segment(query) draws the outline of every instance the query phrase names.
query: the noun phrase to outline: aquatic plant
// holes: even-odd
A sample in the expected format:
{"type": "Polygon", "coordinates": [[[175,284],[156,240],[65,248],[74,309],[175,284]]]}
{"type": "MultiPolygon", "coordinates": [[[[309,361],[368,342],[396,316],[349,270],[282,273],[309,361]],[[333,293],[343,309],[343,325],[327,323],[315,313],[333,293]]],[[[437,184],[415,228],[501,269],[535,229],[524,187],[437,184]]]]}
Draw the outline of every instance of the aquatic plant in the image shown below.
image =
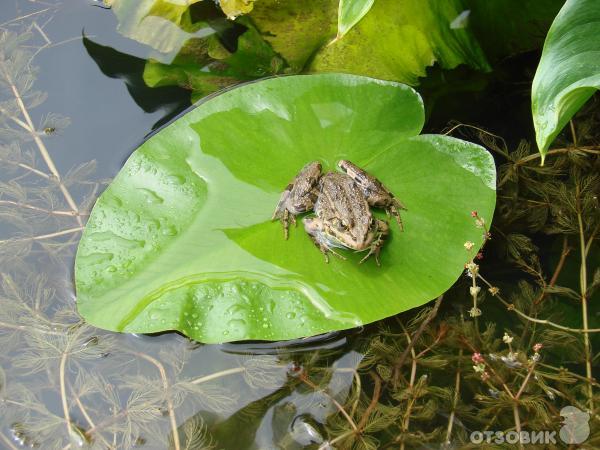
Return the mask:
{"type": "Polygon", "coordinates": [[[39,14],[1,25],[1,67],[7,67],[12,83],[0,72],[0,122],[2,239],[0,243],[0,446],[12,450],[23,448],[252,448],[410,448],[419,445],[472,448],[471,431],[558,430],[563,406],[572,405],[590,413],[591,434],[582,446],[600,447],[599,419],[600,387],[595,379],[599,345],[597,303],[600,274],[598,270],[598,169],[600,110],[597,96],[571,120],[568,132],[559,135],[542,168],[539,155],[527,141],[509,143],[474,124],[450,123],[446,133],[481,143],[495,153],[498,165],[498,202],[494,221],[479,210],[468,220],[478,233],[492,223],[482,254],[464,241],[465,274],[444,296],[425,308],[412,310],[362,329],[313,340],[271,345],[256,343],[201,346],[175,334],[159,336],[126,336],[102,331],[82,323],[75,311],[70,269],[76,244],[89,207],[106,182],[82,170],[71,184],[67,172],[54,174],[44,158],[43,147],[54,164],[56,135],[69,132],[65,119],[53,114],[45,124],[34,106],[47,95],[36,91],[35,55],[55,44],[39,14]],[[74,201],[75,209],[66,198],[61,183],[74,201]],[[21,97],[26,115],[13,91],[13,85],[21,97]]]}

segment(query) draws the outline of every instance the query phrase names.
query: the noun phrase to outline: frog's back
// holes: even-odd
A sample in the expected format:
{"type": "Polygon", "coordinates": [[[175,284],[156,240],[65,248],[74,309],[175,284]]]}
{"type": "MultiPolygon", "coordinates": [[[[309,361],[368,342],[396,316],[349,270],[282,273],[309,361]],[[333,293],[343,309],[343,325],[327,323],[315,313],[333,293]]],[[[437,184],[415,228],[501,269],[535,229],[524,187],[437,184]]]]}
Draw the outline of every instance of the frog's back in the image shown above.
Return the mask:
{"type": "Polygon", "coordinates": [[[347,227],[349,232],[359,241],[367,235],[371,221],[371,212],[367,201],[363,193],[360,189],[348,175],[341,173],[327,173],[320,179],[320,194],[315,209],[316,214],[324,220],[330,222],[338,220],[347,227]]]}

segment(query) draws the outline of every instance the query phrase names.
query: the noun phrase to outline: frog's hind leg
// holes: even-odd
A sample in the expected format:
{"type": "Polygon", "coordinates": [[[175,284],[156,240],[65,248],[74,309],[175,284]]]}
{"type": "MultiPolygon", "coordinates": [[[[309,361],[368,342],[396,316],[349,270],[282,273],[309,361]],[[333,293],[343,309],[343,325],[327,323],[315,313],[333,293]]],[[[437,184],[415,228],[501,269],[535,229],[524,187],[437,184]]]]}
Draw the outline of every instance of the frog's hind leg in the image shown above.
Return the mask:
{"type": "MultiPolygon", "coordinates": [[[[281,221],[284,229],[284,237],[287,241],[289,232],[290,212],[287,206],[287,204],[293,185],[289,184],[283,192],[280,197],[279,201],[271,218],[272,221],[278,219],[281,221]]],[[[295,216],[291,214],[292,221],[295,223],[295,216]]]]}
{"type": "Polygon", "coordinates": [[[405,210],[407,209],[381,181],[367,173],[365,170],[347,160],[341,160],[338,164],[341,170],[351,177],[354,181],[362,190],[370,206],[384,209],[389,216],[393,216],[401,230],[404,229],[400,214],[400,210],[405,210]]]}
{"type": "Polygon", "coordinates": [[[372,255],[374,254],[377,266],[381,266],[379,256],[381,249],[384,244],[387,237],[389,233],[389,225],[384,221],[377,219],[376,218],[375,223],[376,227],[373,241],[372,242],[368,249],[368,253],[363,257],[359,263],[362,264],[366,260],[372,255]]]}
{"type": "Polygon", "coordinates": [[[306,165],[298,174],[291,183],[288,184],[282,193],[272,216],[271,220],[279,219],[283,225],[285,239],[288,239],[289,223],[296,224],[296,215],[312,210],[318,196],[317,184],[321,173],[321,165],[317,160],[306,165]]]}

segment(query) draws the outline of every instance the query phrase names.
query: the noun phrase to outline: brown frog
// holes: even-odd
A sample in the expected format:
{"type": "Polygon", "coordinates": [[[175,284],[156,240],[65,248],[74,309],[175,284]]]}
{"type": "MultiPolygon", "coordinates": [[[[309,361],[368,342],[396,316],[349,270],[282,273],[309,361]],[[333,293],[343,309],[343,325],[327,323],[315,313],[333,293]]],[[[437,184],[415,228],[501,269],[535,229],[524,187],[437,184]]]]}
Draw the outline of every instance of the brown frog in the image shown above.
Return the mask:
{"type": "Polygon", "coordinates": [[[289,221],[296,223],[295,216],[313,210],[316,215],[303,218],[304,229],[324,254],[327,262],[329,252],[343,259],[333,248],[346,248],[358,251],[368,251],[361,263],[373,254],[379,266],[379,253],[389,232],[389,226],[386,222],[373,217],[370,207],[384,208],[389,215],[394,216],[401,229],[403,228],[399,211],[405,208],[380,181],[349,161],[342,160],[337,163],[342,173],[329,172],[322,176],[320,163],[315,161],[307,164],[287,187],[281,196],[272,218],[282,220],[286,240],[288,236],[289,221]]]}

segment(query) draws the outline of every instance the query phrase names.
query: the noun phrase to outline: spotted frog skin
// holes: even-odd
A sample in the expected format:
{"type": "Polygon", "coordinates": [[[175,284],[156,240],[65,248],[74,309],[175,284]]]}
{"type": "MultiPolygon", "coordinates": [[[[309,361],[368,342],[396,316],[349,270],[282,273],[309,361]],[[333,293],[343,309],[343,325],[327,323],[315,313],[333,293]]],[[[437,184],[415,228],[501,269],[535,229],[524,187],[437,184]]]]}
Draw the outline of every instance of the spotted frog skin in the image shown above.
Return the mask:
{"type": "Polygon", "coordinates": [[[329,252],[345,260],[334,248],[345,248],[361,252],[369,250],[361,263],[371,256],[375,256],[376,263],[380,266],[379,253],[389,233],[389,226],[386,222],[373,217],[370,207],[384,208],[389,215],[394,216],[400,228],[403,229],[399,211],[405,208],[381,182],[356,165],[346,160],[340,160],[338,163],[341,173],[330,172],[323,175],[321,164],[315,161],[307,164],[285,189],[281,196],[272,218],[281,220],[286,240],[290,221],[295,224],[297,215],[305,212],[314,211],[314,216],[308,216],[303,219],[304,229],[323,253],[327,262],[329,252]]]}

